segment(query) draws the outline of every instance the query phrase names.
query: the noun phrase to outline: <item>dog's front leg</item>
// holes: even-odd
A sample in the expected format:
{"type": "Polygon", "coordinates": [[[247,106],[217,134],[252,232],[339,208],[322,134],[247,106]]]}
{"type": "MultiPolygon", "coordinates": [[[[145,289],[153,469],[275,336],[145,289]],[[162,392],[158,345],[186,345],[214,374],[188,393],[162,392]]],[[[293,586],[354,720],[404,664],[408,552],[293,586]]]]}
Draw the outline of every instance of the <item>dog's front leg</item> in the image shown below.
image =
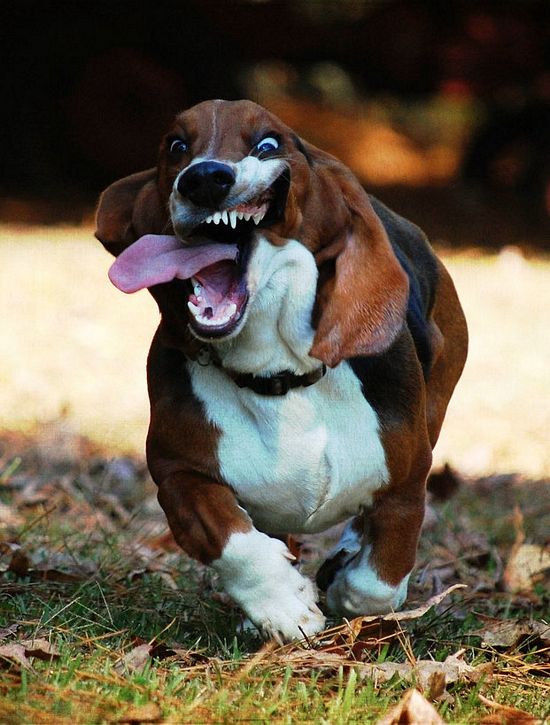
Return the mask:
{"type": "Polygon", "coordinates": [[[159,486],[158,497],[176,541],[190,556],[212,566],[218,573],[225,589],[240,606],[263,635],[281,640],[299,639],[322,630],[325,619],[316,604],[315,588],[312,582],[301,575],[291,563],[293,557],[283,542],[272,538],[254,528],[250,518],[244,509],[239,506],[233,493],[228,487],[198,474],[179,472],[168,475],[159,486]]]}
{"type": "Polygon", "coordinates": [[[327,605],[332,612],[349,617],[372,614],[384,614],[400,608],[406,599],[409,576],[414,565],[417,545],[424,514],[424,482],[418,482],[413,493],[409,490],[407,495],[393,491],[382,493],[370,508],[348,523],[340,540],[318,572],[317,581],[320,587],[327,590],[327,605]]]}

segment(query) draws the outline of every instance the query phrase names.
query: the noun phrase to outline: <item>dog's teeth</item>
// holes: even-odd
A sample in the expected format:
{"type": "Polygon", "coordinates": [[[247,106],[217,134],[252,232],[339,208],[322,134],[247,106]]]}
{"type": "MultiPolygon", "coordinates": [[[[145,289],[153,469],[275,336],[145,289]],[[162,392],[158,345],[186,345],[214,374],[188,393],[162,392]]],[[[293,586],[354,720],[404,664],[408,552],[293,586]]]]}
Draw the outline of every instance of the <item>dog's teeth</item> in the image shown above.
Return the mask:
{"type": "Polygon", "coordinates": [[[215,214],[214,212],[213,219],[214,222],[217,226],[219,224],[222,217],[222,215],[220,212],[216,212],[215,214]]]}
{"type": "Polygon", "coordinates": [[[228,213],[225,209],[221,214],[221,219],[223,222],[223,223],[227,225],[228,223],[228,213]]]}
{"type": "Polygon", "coordinates": [[[246,212],[243,214],[245,222],[246,221],[249,221],[252,215],[251,213],[246,212]]]}
{"type": "MultiPolygon", "coordinates": [[[[232,316],[236,313],[237,309],[237,305],[235,303],[231,303],[227,309],[223,318],[211,318],[201,315],[199,319],[201,324],[205,326],[220,326],[228,323],[232,316]]],[[[191,310],[196,317],[199,316],[194,312],[200,309],[190,302],[188,304],[191,310]]]]}
{"type": "Polygon", "coordinates": [[[198,317],[200,313],[200,308],[190,301],[189,300],[187,304],[189,309],[194,316],[194,317],[198,317]]]}
{"type": "Polygon", "coordinates": [[[253,218],[256,225],[260,224],[259,223],[263,218],[265,214],[265,212],[260,212],[256,214],[255,214],[253,218]]]}
{"type": "Polygon", "coordinates": [[[237,213],[234,209],[229,212],[229,218],[231,226],[234,230],[236,228],[237,220],[237,213]]]}
{"type": "Polygon", "coordinates": [[[237,213],[237,217],[240,221],[241,220],[244,218],[244,212],[240,211],[238,211],[237,213]]]}
{"type": "Polygon", "coordinates": [[[208,223],[207,224],[212,222],[214,217],[210,216],[208,217],[204,220],[204,223],[208,223]]]}

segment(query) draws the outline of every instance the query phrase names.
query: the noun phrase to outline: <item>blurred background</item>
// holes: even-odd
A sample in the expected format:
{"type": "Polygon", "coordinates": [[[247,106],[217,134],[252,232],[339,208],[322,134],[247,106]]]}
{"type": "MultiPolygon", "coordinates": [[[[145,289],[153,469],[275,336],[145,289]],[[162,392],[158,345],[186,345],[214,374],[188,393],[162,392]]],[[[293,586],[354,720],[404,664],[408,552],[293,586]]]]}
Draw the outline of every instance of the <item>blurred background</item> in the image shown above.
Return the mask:
{"type": "Polygon", "coordinates": [[[425,229],[453,275],[469,320],[472,339],[469,363],[451,406],[436,456],[438,462],[449,461],[467,475],[514,472],[534,477],[550,476],[550,405],[548,312],[550,307],[550,4],[546,1],[434,3],[420,0],[253,0],[237,2],[206,0],[131,2],[125,0],[4,0],[0,7],[2,110],[0,117],[0,302],[3,312],[0,364],[0,428],[35,433],[77,446],[81,436],[106,449],[141,452],[147,428],[144,359],[158,318],[154,304],[145,292],[128,298],[110,287],[106,275],[110,259],[93,237],[93,212],[98,193],[114,179],[154,165],[159,141],[175,113],[207,98],[251,98],[271,109],[305,138],[344,160],[369,191],[425,229]]]}

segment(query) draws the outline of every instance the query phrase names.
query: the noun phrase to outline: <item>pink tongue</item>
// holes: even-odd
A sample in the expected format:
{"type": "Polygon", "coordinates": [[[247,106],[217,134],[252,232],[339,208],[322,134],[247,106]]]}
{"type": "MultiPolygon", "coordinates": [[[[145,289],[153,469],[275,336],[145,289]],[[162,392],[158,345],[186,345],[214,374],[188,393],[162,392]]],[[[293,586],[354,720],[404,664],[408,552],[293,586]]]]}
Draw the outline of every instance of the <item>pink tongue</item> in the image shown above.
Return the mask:
{"type": "Polygon", "coordinates": [[[109,278],[116,287],[126,293],[132,293],[144,288],[171,281],[176,278],[184,280],[193,276],[202,269],[221,260],[234,260],[237,255],[237,245],[216,243],[193,247],[185,247],[175,236],[155,235],[150,234],[140,238],[119,255],[109,270],[109,278]]]}

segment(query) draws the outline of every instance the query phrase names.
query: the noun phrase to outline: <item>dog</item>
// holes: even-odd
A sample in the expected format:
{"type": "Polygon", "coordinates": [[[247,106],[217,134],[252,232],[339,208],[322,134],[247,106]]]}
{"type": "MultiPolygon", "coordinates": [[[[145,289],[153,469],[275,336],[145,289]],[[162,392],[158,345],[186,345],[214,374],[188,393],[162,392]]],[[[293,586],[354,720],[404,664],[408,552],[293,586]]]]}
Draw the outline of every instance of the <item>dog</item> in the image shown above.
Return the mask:
{"type": "Polygon", "coordinates": [[[326,591],[327,611],[347,617],[397,610],[404,603],[424,514],[426,481],[448,402],[464,366],[467,350],[467,325],[451,279],[421,230],[367,194],[349,169],[332,156],[303,140],[268,110],[252,102],[214,100],[201,103],[181,113],[162,142],[157,167],[114,182],[99,198],[96,236],[116,259],[109,272],[112,283],[128,294],[147,287],[158,304],[161,318],[147,361],[151,416],[146,448],[149,468],[174,538],[188,555],[215,568],[225,589],[264,636],[286,641],[321,632],[325,623],[313,582],[300,573],[283,538],[289,532],[319,532],[348,519],[340,540],[317,573],[317,585],[326,591]]]}

